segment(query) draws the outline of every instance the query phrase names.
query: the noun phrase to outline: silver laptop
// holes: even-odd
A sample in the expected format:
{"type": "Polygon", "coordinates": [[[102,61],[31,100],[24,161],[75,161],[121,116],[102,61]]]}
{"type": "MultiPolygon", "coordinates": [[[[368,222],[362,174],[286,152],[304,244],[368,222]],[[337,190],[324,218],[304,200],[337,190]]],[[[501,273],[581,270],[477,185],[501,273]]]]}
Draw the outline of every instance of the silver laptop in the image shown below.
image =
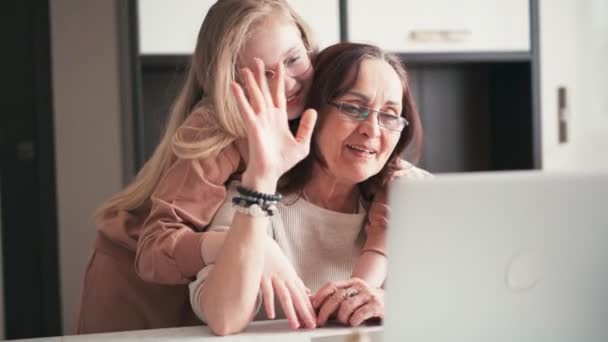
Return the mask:
{"type": "Polygon", "coordinates": [[[384,341],[535,341],[608,341],[608,174],[552,174],[536,172],[444,174],[430,180],[406,181],[397,184],[392,190],[390,198],[392,209],[388,235],[389,269],[384,341]]]}

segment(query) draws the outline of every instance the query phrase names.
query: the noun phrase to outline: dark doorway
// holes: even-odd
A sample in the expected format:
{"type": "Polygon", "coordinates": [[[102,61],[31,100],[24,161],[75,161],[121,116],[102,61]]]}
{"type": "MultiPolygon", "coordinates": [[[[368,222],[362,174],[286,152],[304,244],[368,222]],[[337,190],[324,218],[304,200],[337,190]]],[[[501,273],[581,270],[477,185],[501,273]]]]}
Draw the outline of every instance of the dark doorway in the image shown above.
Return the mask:
{"type": "Polygon", "coordinates": [[[51,79],[49,0],[22,0],[18,1],[3,2],[2,11],[3,58],[2,69],[4,89],[0,119],[0,181],[2,213],[2,234],[5,334],[8,339],[61,335],[61,320],[58,267],[56,200],[54,162],[53,116],[51,79]]]}

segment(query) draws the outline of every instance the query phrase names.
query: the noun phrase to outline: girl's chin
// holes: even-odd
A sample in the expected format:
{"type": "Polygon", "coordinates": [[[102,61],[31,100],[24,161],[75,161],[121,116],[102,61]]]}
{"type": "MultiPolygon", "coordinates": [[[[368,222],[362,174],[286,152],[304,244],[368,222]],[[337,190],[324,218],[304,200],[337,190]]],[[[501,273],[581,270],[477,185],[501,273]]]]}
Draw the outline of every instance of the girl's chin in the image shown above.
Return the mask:
{"type": "Polygon", "coordinates": [[[303,111],[303,106],[299,104],[297,105],[289,106],[287,109],[288,120],[294,120],[298,118],[302,115],[303,111]]]}

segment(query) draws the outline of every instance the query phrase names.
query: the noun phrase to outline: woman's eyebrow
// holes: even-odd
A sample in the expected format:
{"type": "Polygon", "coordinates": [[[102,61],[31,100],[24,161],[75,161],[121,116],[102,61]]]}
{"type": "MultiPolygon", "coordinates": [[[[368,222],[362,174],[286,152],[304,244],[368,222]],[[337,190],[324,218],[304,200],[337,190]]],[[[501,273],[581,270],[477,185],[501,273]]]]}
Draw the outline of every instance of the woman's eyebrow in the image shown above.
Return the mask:
{"type": "Polygon", "coordinates": [[[351,95],[356,97],[368,103],[370,102],[370,98],[364,94],[358,92],[353,90],[350,90],[346,92],[345,95],[351,95]]]}
{"type": "MultiPolygon", "coordinates": [[[[349,91],[344,94],[347,95],[351,95],[356,97],[366,102],[366,103],[370,103],[371,102],[370,98],[366,95],[362,93],[352,90],[349,91]]],[[[385,105],[395,106],[399,106],[400,105],[399,102],[389,100],[389,101],[386,102],[385,105]]]]}

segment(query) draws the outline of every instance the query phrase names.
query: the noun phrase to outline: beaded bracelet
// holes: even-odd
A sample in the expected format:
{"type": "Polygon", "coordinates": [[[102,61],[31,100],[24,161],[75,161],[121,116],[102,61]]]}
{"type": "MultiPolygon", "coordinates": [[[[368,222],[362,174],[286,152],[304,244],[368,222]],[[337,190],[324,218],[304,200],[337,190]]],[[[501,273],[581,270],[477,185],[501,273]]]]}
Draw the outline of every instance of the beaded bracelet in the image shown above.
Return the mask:
{"type": "Polygon", "coordinates": [[[245,196],[256,198],[261,198],[267,201],[275,201],[277,202],[281,200],[282,196],[280,193],[270,194],[268,194],[249,189],[239,185],[237,188],[238,193],[245,196]]]}
{"type": "Polygon", "coordinates": [[[275,206],[279,203],[275,201],[265,201],[261,199],[255,200],[250,199],[237,196],[236,196],[232,198],[232,200],[233,206],[237,206],[247,208],[253,205],[256,205],[265,210],[270,207],[272,206],[277,207],[275,206]]]}
{"type": "Polygon", "coordinates": [[[278,204],[278,201],[270,200],[266,200],[261,198],[257,198],[249,196],[243,195],[238,195],[240,196],[235,196],[233,199],[233,203],[241,205],[246,206],[253,204],[258,204],[263,207],[263,206],[271,204],[275,204],[274,205],[278,204]],[[243,203],[235,203],[237,200],[243,203]]]}
{"type": "Polygon", "coordinates": [[[266,194],[238,185],[237,190],[240,195],[233,197],[232,202],[237,209],[237,211],[251,216],[272,216],[277,211],[276,206],[282,197],[280,193],[272,194],[266,194]],[[264,213],[264,215],[260,214],[260,210],[264,213]]]}

